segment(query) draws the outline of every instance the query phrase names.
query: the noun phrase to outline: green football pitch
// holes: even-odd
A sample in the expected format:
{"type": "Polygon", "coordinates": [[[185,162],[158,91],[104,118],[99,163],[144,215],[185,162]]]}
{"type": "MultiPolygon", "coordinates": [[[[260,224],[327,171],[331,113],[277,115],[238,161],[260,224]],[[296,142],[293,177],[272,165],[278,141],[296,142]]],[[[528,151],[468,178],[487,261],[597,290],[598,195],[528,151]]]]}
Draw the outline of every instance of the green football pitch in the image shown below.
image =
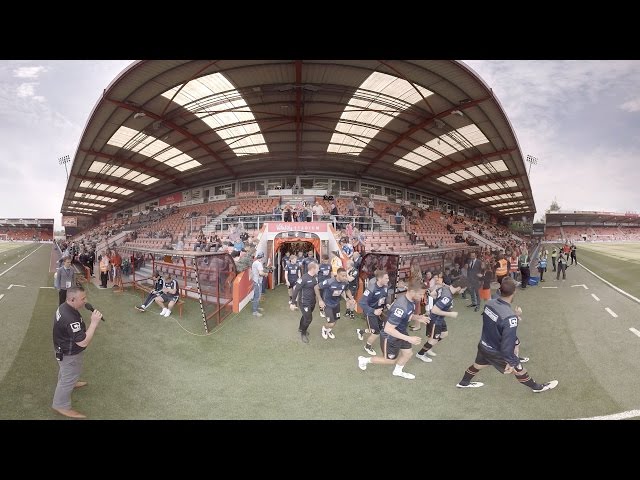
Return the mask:
{"type": "MultiPolygon", "coordinates": [[[[550,267],[542,284],[518,291],[513,302],[523,308],[523,319],[517,331],[522,342],[521,355],[532,358],[525,366],[538,383],[558,379],[558,388],[537,395],[517,383],[513,375],[504,375],[489,367],[475,378],[486,386],[476,389],[459,389],[454,387],[475,357],[481,329],[481,316],[465,306],[470,302],[456,296],[453,308],[461,314],[448,322],[450,337],[433,349],[437,354],[432,363],[424,363],[413,357],[404,370],[416,375],[415,381],[392,377],[392,366],[369,365],[366,371],[359,370],[356,357],[366,354],[354,331],[365,324],[360,314],[354,320],[343,318],[336,324],[334,340],[322,340],[320,316],[315,312],[308,345],[301,343],[297,329],[300,314],[289,311],[284,287],[267,292],[262,319],[252,316],[248,305],[240,314],[230,317],[210,335],[204,336],[197,301],[187,300],[183,316],[161,317],[155,307],[143,314],[133,309],[142,297],[129,291],[118,293],[88,285],[88,300],[106,315],[85,355],[83,377],[90,385],[73,393],[73,408],[94,419],[567,419],[617,415],[622,418],[640,416],[640,384],[637,380],[637,367],[640,363],[640,338],[631,329],[640,329],[640,305],[602,282],[580,266],[569,267],[566,280],[555,280],[550,267]]],[[[51,329],[57,298],[50,270],[51,245],[28,244],[6,253],[12,255],[5,268],[22,261],[0,277],[0,310],[2,314],[0,350],[0,419],[64,419],[50,409],[58,372],[51,342],[51,329]]],[[[578,260],[618,287],[633,293],[633,275],[625,273],[626,284],[610,274],[612,262],[632,263],[579,244],[578,260]]]]}

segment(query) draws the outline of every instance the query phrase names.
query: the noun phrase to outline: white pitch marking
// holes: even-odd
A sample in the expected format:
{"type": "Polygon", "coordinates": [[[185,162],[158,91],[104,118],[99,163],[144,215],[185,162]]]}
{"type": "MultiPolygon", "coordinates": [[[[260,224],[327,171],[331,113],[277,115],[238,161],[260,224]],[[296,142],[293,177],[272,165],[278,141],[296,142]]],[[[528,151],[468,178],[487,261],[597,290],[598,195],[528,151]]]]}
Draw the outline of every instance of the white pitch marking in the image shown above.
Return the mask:
{"type": "Polygon", "coordinates": [[[632,410],[630,411],[622,412],[620,413],[602,416],[598,416],[586,418],[580,418],[576,420],[619,420],[636,417],[640,416],[640,410],[632,410]]]}
{"type": "Polygon", "coordinates": [[[588,287],[584,284],[580,284],[578,285],[573,285],[570,287],[583,287],[588,290],[588,287]]]}
{"type": "Polygon", "coordinates": [[[20,287],[25,288],[27,287],[23,285],[11,284],[10,285],[7,289],[11,289],[13,287],[20,287]]]}
{"type": "Polygon", "coordinates": [[[640,331],[639,331],[636,329],[632,327],[628,329],[630,330],[630,331],[639,337],[640,337],[640,331]]]}
{"type": "Polygon", "coordinates": [[[34,253],[44,245],[45,244],[42,244],[33,251],[20,260],[12,266],[10,267],[6,270],[1,273],[0,272],[0,277],[12,269],[23,261],[27,259],[28,257],[34,253]]]}
{"type": "Polygon", "coordinates": [[[605,308],[605,309],[612,317],[616,318],[619,316],[614,312],[608,307],[605,308]]]}
{"type": "Polygon", "coordinates": [[[614,289],[619,292],[638,303],[640,303],[640,299],[636,298],[638,297],[633,296],[616,286],[611,283],[598,275],[583,265],[581,263],[580,266],[599,279],[614,289]]]}
{"type": "Polygon", "coordinates": [[[556,289],[559,287],[553,286],[545,286],[541,288],[545,289],[556,289]]]}
{"type": "Polygon", "coordinates": [[[591,295],[596,301],[600,301],[600,300],[596,295],[592,293],[591,295]]]}
{"type": "Polygon", "coordinates": [[[0,294],[0,301],[4,296],[4,294],[0,294]]]}
{"type": "Polygon", "coordinates": [[[45,286],[41,287],[38,288],[42,289],[55,289],[55,287],[45,286]]]}

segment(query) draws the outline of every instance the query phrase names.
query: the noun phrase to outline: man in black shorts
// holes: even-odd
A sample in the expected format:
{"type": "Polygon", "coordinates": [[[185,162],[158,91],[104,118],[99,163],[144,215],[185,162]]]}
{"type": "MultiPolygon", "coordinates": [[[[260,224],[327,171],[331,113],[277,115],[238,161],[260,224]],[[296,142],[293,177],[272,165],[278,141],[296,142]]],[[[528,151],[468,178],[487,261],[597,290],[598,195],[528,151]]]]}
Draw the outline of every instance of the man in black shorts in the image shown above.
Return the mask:
{"type": "Polygon", "coordinates": [[[336,277],[324,281],[319,287],[322,293],[322,297],[325,304],[326,323],[322,327],[321,334],[324,339],[335,339],[335,335],[332,330],[336,323],[340,318],[340,299],[344,297],[347,302],[347,309],[355,308],[355,301],[348,287],[347,276],[347,271],[343,268],[338,268],[336,277]]]}
{"type": "Polygon", "coordinates": [[[432,357],[437,355],[431,349],[438,343],[445,339],[448,335],[448,330],[445,317],[457,318],[459,312],[451,311],[453,304],[453,295],[460,292],[464,292],[468,284],[466,278],[462,277],[458,279],[451,286],[441,283],[442,275],[437,274],[440,291],[431,311],[430,316],[431,321],[427,331],[428,340],[416,355],[416,357],[424,362],[428,363],[432,362],[432,357]]]}
{"type": "Polygon", "coordinates": [[[155,297],[155,302],[162,307],[162,311],[160,315],[167,317],[170,315],[173,307],[179,298],[178,284],[177,280],[173,279],[171,273],[166,273],[164,281],[164,286],[162,289],[162,295],[155,297]],[[163,303],[168,302],[167,308],[163,303]]]}
{"type": "Polygon", "coordinates": [[[382,356],[358,357],[358,365],[361,370],[366,370],[368,364],[395,364],[393,375],[408,379],[415,379],[415,375],[403,371],[404,366],[412,358],[412,346],[421,344],[421,338],[416,336],[409,336],[407,332],[408,321],[414,320],[424,323],[429,323],[428,316],[415,314],[416,304],[425,295],[426,287],[422,281],[414,279],[409,283],[408,290],[404,296],[398,297],[389,310],[389,315],[381,337],[382,356]]]}
{"type": "Polygon", "coordinates": [[[371,355],[377,355],[372,345],[379,337],[381,331],[384,327],[384,323],[380,317],[385,307],[388,291],[389,276],[384,270],[376,270],[374,280],[376,281],[370,283],[365,290],[358,303],[365,314],[365,318],[367,323],[367,329],[355,329],[359,340],[364,340],[364,334],[368,333],[369,335],[365,344],[364,348],[367,353],[371,355]]]}
{"type": "Polygon", "coordinates": [[[555,388],[558,384],[557,379],[541,384],[536,383],[529,375],[515,352],[517,335],[518,313],[512,309],[511,305],[516,289],[516,283],[511,277],[505,277],[502,282],[499,290],[500,298],[491,300],[486,303],[483,313],[483,325],[481,339],[478,345],[477,355],[474,363],[468,367],[462,379],[456,386],[460,388],[473,388],[482,387],[484,383],[471,381],[480,370],[491,365],[504,374],[514,373],[518,381],[528,387],[534,392],[541,392],[555,388]]]}

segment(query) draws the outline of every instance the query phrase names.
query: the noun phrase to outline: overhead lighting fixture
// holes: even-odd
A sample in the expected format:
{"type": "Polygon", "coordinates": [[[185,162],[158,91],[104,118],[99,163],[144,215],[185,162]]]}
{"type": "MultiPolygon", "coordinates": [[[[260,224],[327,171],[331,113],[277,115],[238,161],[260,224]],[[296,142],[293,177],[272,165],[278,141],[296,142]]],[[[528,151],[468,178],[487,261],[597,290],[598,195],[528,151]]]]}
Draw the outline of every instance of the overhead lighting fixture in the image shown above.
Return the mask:
{"type": "Polygon", "coordinates": [[[451,114],[456,115],[461,117],[465,115],[461,112],[463,111],[457,110],[453,110],[451,113],[451,114]]]}
{"type": "Polygon", "coordinates": [[[133,118],[136,119],[141,118],[146,116],[146,113],[144,112],[139,112],[135,113],[133,118]]]}

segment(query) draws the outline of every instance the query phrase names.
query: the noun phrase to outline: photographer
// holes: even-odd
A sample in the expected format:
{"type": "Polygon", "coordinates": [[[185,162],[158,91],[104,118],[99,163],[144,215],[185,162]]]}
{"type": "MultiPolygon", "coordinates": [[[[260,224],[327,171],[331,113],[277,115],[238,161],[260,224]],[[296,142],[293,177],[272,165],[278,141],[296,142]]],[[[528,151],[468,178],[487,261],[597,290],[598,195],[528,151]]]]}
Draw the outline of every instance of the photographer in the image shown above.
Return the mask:
{"type": "Polygon", "coordinates": [[[258,252],[252,265],[251,272],[251,278],[254,285],[254,292],[252,303],[252,311],[253,316],[260,317],[264,314],[260,313],[263,309],[259,307],[260,298],[262,291],[262,285],[263,277],[268,277],[268,272],[265,272],[262,262],[262,258],[264,258],[264,252],[258,252]]]}

